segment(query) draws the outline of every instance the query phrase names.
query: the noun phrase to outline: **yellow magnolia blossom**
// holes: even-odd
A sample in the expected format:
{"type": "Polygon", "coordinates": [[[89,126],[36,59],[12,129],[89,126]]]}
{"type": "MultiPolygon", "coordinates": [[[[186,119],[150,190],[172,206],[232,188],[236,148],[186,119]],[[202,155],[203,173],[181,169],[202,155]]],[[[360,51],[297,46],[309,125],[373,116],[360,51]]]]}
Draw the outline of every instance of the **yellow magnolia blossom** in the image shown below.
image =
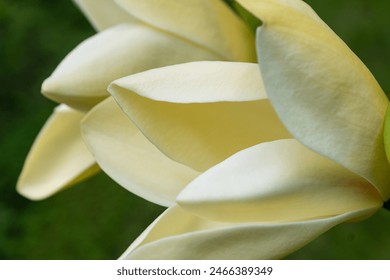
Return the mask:
{"type": "Polygon", "coordinates": [[[386,159],[383,137],[384,120],[389,101],[371,74],[363,64],[307,4],[300,0],[239,0],[242,5],[262,20],[263,24],[257,31],[258,64],[231,62],[194,62],[154,69],[116,80],[108,88],[112,96],[93,110],[82,122],[83,134],[88,145],[98,162],[111,177],[148,199],[171,202],[171,206],[128,248],[121,258],[126,259],[266,259],[281,258],[303,246],[337,224],[365,219],[376,212],[390,196],[390,166],[386,159]],[[141,169],[149,159],[141,159],[139,167],[126,152],[122,158],[119,153],[129,148],[146,157],[152,156],[154,165],[144,167],[152,183],[142,190],[134,187],[141,178],[133,175],[132,168],[141,169]],[[115,112],[114,116],[107,118],[107,111],[115,112]]]}
{"type": "Polygon", "coordinates": [[[30,199],[43,199],[91,175],[99,170],[93,158],[84,144],[79,130],[80,120],[90,109],[108,96],[107,87],[113,80],[135,73],[158,67],[191,61],[206,60],[255,61],[254,37],[234,12],[220,0],[191,0],[187,1],[163,0],[158,1],[148,0],[141,1],[135,0],[74,0],[99,32],[83,42],[68,54],[42,86],[42,93],[49,98],[62,104],[56,109],[38,136],[27,158],[17,185],[18,192],[30,199]]]}

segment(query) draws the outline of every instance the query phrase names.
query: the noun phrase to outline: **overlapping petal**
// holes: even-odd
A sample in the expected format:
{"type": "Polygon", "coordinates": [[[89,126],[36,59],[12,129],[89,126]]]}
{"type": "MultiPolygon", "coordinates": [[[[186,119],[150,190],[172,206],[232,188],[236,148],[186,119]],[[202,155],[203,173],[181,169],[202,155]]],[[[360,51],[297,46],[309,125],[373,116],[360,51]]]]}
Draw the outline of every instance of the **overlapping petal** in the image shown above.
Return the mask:
{"type": "Polygon", "coordinates": [[[166,0],[145,0],[141,1],[135,0],[74,0],[85,14],[97,30],[102,30],[120,23],[129,22],[138,22],[178,36],[201,47],[206,48],[217,56],[224,60],[234,60],[250,62],[255,60],[255,56],[252,44],[248,43],[253,41],[253,36],[245,25],[233,11],[222,0],[188,0],[184,1],[166,0]]]}
{"type": "Polygon", "coordinates": [[[170,0],[115,0],[121,7],[136,18],[147,24],[170,33],[183,38],[197,45],[205,48],[221,57],[221,60],[251,62],[255,62],[255,57],[252,44],[252,35],[249,30],[238,16],[221,0],[188,0],[184,1],[170,0]]]}
{"type": "MultiPolygon", "coordinates": [[[[238,0],[241,4],[262,20],[263,24],[256,34],[261,75],[257,64],[202,61],[154,69],[160,67],[189,61],[206,60],[253,61],[252,35],[231,10],[219,0],[158,1],[154,0],[127,0],[103,1],[75,0],[95,27],[102,32],[84,42],[66,57],[42,87],[43,93],[52,99],[81,110],[88,110],[108,96],[106,88],[111,81],[127,75],[133,75],[115,81],[108,89],[114,98],[108,98],[93,109],[82,122],[83,136],[100,166],[115,180],[129,190],[151,201],[170,207],[131,245],[121,258],[138,259],[239,259],[280,258],[298,249],[337,224],[366,218],[378,210],[390,195],[390,170],[385,151],[389,144],[389,120],[384,126],[384,118],[389,102],[380,87],[365,66],[315,13],[301,0],[238,0]]],[[[98,169],[82,142],[78,125],[85,114],[61,104],[41,132],[27,160],[19,182],[18,191],[31,199],[41,199],[87,176],[98,169]]]]}
{"type": "Polygon", "coordinates": [[[103,32],[83,42],[65,58],[50,77],[43,84],[42,91],[46,96],[58,102],[83,110],[89,109],[107,96],[106,88],[110,82],[121,77],[158,67],[191,61],[210,60],[255,61],[254,37],[242,21],[220,0],[159,1],[151,0],[139,1],[103,0],[97,1],[80,0],[75,1],[87,15],[98,29],[108,29],[103,32]]]}
{"type": "Polygon", "coordinates": [[[101,31],[110,27],[112,27],[118,24],[127,23],[135,23],[139,21],[125,11],[113,0],[73,0],[78,6],[96,30],[101,31]]]}
{"type": "Polygon", "coordinates": [[[82,140],[79,127],[79,123],[85,115],[64,105],[59,105],[48,120],[36,139],[30,151],[25,163],[17,184],[17,189],[20,194],[30,199],[36,200],[43,199],[65,188],[74,184],[100,170],[96,165],[93,157],[88,150],[82,140]]]}
{"type": "Polygon", "coordinates": [[[190,183],[178,197],[177,200],[180,206],[194,214],[210,220],[224,222],[232,221],[237,222],[252,222],[259,221],[276,223],[290,221],[312,220],[338,215],[359,209],[375,207],[382,204],[382,198],[376,189],[369,183],[361,177],[344,168],[338,164],[311,151],[292,138],[259,144],[239,152],[221,163],[211,168],[190,183]]]}
{"type": "MultiPolygon", "coordinates": [[[[74,0],[99,32],[76,47],[60,64],[53,73],[42,85],[42,93],[54,101],[65,104],[80,111],[87,111],[103,100],[108,97],[107,88],[110,82],[121,77],[163,66],[191,61],[206,60],[224,60],[255,61],[254,37],[244,24],[232,10],[221,1],[190,0],[185,3],[174,1],[127,1],[101,0],[97,1],[83,0],[74,0]],[[190,13],[192,17],[186,18],[190,13]]],[[[63,176],[59,173],[50,176],[63,176]]],[[[59,155],[65,154],[63,150],[59,155]]]]}
{"type": "Polygon", "coordinates": [[[174,160],[185,164],[196,170],[203,171],[223,160],[240,150],[262,142],[291,137],[277,117],[270,103],[266,98],[256,64],[220,62],[192,62],[148,71],[120,79],[111,84],[109,90],[124,111],[134,122],[152,143],[174,160]]]}
{"type": "Polygon", "coordinates": [[[224,223],[214,222],[201,218],[183,210],[177,206],[173,206],[165,212],[141,234],[139,238],[126,250],[120,259],[279,259],[300,248],[308,243],[337,224],[368,216],[374,213],[379,207],[360,209],[335,216],[297,222],[273,223],[224,223]]]}
{"type": "Polygon", "coordinates": [[[89,38],[72,51],[58,66],[52,74],[42,85],[42,91],[44,95],[58,102],[67,104],[78,109],[87,110],[108,96],[107,87],[111,81],[135,73],[162,66],[196,60],[217,60],[217,56],[183,40],[176,36],[161,32],[143,25],[122,24],[112,27],[89,38]]]}
{"type": "Polygon", "coordinates": [[[317,152],[339,163],[365,178],[377,187],[385,200],[390,197],[390,167],[386,159],[383,142],[383,125],[385,113],[389,102],[379,85],[366,67],[335,33],[322,22],[318,18],[309,6],[302,8],[306,4],[299,0],[238,0],[242,5],[262,20],[263,24],[257,31],[257,47],[259,64],[267,93],[280,118],[296,139],[317,152]]]}
{"type": "Polygon", "coordinates": [[[117,80],[108,89],[126,114],[153,144],[172,159],[204,172],[192,181],[177,197],[178,206],[174,206],[153,223],[124,254],[122,258],[185,258],[279,258],[303,246],[328,229],[340,223],[365,218],[380,208],[383,203],[383,196],[370,181],[336,162],[309,149],[291,137],[280,122],[266,96],[262,81],[255,64],[219,62],[193,62],[148,71],[117,80]],[[173,220],[179,220],[183,223],[177,229],[172,228],[173,220]],[[250,142],[245,142],[249,134],[250,142]]]}
{"type": "Polygon", "coordinates": [[[199,175],[199,173],[185,166],[170,159],[163,154],[145,137],[125,114],[121,110],[112,98],[108,98],[93,109],[82,121],[82,130],[84,139],[99,165],[107,174],[125,188],[134,193],[146,199],[164,206],[169,206],[173,204],[178,193],[194,178],[199,175]]]}

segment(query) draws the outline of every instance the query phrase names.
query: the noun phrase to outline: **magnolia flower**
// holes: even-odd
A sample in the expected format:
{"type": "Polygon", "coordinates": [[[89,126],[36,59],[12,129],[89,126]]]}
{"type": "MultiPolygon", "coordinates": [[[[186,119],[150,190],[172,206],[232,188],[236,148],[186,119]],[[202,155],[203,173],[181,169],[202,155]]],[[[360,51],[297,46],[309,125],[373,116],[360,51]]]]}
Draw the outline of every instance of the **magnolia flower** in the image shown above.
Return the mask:
{"type": "Polygon", "coordinates": [[[62,104],[58,106],[38,136],[27,158],[17,185],[17,190],[23,195],[31,199],[42,199],[87,177],[99,170],[93,158],[83,143],[79,129],[79,121],[92,107],[109,96],[106,89],[110,82],[121,77],[153,68],[191,61],[206,60],[255,61],[254,38],[243,22],[220,0],[191,0],[185,1],[166,0],[162,1],[142,0],[74,0],[99,32],[83,42],[68,54],[42,86],[42,93],[49,98],[62,104]]]}
{"type": "Polygon", "coordinates": [[[83,121],[83,134],[92,152],[101,166],[108,174],[131,190],[143,193],[144,197],[170,202],[171,206],[128,248],[121,258],[130,259],[238,259],[281,258],[303,246],[337,224],[365,219],[375,213],[390,196],[390,167],[386,159],[383,137],[383,126],[388,99],[365,66],[315,13],[309,6],[300,0],[239,0],[241,4],[261,19],[263,23],[257,34],[257,47],[260,71],[257,64],[230,62],[195,62],[155,69],[119,79],[110,85],[109,90],[113,97],[100,104],[83,121]],[[134,188],[140,178],[133,175],[132,168],[139,169],[145,168],[154,187],[134,188]],[[131,157],[127,149],[143,157],[131,157]],[[122,110],[114,110],[116,101],[122,110]],[[116,112],[108,118],[107,112],[116,112]]]}

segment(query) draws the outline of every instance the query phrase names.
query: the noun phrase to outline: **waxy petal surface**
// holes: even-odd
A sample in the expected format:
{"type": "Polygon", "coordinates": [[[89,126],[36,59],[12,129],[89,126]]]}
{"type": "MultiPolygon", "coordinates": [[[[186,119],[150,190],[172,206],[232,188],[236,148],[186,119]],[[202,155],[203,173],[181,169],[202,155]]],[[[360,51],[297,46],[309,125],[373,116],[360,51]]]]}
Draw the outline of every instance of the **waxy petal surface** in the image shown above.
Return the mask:
{"type": "Polygon", "coordinates": [[[63,60],[49,78],[42,84],[42,91],[45,96],[58,102],[86,111],[108,96],[107,89],[109,83],[116,79],[139,72],[158,67],[197,60],[216,60],[218,57],[175,36],[161,32],[147,26],[139,25],[122,24],[111,28],[92,36],[77,47],[63,60]]]}
{"type": "Polygon", "coordinates": [[[249,30],[241,20],[223,1],[217,0],[188,0],[184,1],[170,0],[117,0],[116,2],[125,10],[136,18],[154,27],[183,38],[220,56],[220,60],[228,60],[235,61],[252,62],[256,61],[255,52],[253,47],[254,41],[253,36],[249,30]]]}
{"type": "Polygon", "coordinates": [[[193,179],[200,174],[199,173],[185,166],[170,159],[163,154],[152,144],[148,140],[122,111],[112,98],[108,98],[94,108],[84,119],[82,123],[82,130],[85,141],[101,168],[112,178],[122,186],[133,193],[153,202],[161,205],[168,206],[173,204],[178,193],[193,179]]]}
{"type": "Polygon", "coordinates": [[[390,197],[390,167],[386,159],[383,142],[383,125],[385,113],[389,102],[376,80],[365,66],[335,33],[322,22],[318,22],[318,16],[308,7],[303,11],[302,6],[306,4],[299,0],[239,0],[241,4],[262,20],[263,24],[257,31],[257,48],[259,63],[267,93],[277,113],[285,125],[295,138],[311,149],[337,162],[371,182],[381,193],[384,200],[390,197]]]}
{"type": "Polygon", "coordinates": [[[73,0],[78,6],[96,30],[100,31],[122,23],[134,23],[138,21],[135,18],[122,9],[114,0],[73,0]]]}
{"type": "Polygon", "coordinates": [[[64,105],[60,105],[55,110],[42,129],[36,139],[31,149],[25,162],[17,184],[17,191],[22,195],[30,199],[35,200],[43,199],[88,177],[100,170],[96,165],[94,159],[83,142],[80,131],[80,122],[84,115],[83,113],[76,111],[64,105]]]}
{"type": "Polygon", "coordinates": [[[341,215],[314,220],[285,223],[219,223],[208,221],[183,210],[174,205],[165,212],[141,234],[139,238],[126,250],[120,259],[241,259],[279,259],[297,250],[334,226],[341,223],[357,219],[365,218],[373,214],[378,208],[357,209],[341,215]]]}
{"type": "Polygon", "coordinates": [[[240,150],[262,142],[291,137],[279,120],[265,95],[262,83],[256,64],[219,62],[192,62],[148,71],[117,80],[110,86],[109,90],[124,111],[147,137],[153,143],[163,152],[173,159],[200,171],[205,170],[240,150]]]}
{"type": "Polygon", "coordinates": [[[177,198],[179,205],[192,213],[210,220],[225,222],[231,221],[240,222],[249,222],[260,221],[265,222],[300,221],[338,215],[362,208],[376,207],[382,204],[382,198],[376,189],[364,179],[334,162],[308,149],[294,139],[284,139],[260,144],[239,152],[221,163],[211,168],[190,183],[177,198]]]}

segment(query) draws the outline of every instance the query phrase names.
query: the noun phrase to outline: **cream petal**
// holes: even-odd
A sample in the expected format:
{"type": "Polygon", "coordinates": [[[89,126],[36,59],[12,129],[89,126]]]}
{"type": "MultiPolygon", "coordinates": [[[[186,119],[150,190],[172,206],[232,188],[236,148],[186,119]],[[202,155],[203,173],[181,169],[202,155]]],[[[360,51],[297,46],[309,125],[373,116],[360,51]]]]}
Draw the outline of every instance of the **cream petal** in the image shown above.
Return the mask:
{"type": "Polygon", "coordinates": [[[36,139],[25,162],[17,184],[17,191],[22,195],[33,200],[38,200],[46,198],[63,189],[75,184],[88,177],[96,173],[99,169],[95,163],[95,161],[84,144],[80,132],[79,124],[84,115],[83,113],[76,111],[64,105],[59,105],[48,120],[36,139]]]}
{"type": "Polygon", "coordinates": [[[390,164],[390,105],[389,105],[387,110],[385,122],[384,137],[385,148],[387,156],[387,158],[390,164]]]}
{"type": "Polygon", "coordinates": [[[82,131],[84,139],[99,165],[107,174],[122,186],[135,194],[155,203],[165,206],[168,206],[173,204],[178,193],[193,179],[200,174],[199,173],[181,164],[171,160],[163,154],[152,144],[143,135],[121,110],[112,97],[97,105],[82,121],[82,131]]]}
{"type": "Polygon", "coordinates": [[[286,139],[263,143],[239,152],[221,163],[208,170],[189,184],[177,198],[178,204],[190,212],[211,220],[223,222],[252,222],[256,221],[269,222],[295,221],[321,218],[325,216],[334,216],[358,209],[376,207],[382,204],[382,198],[376,189],[364,179],[334,162],[315,153],[305,147],[294,139],[286,139]]]}
{"type": "Polygon", "coordinates": [[[198,45],[204,47],[220,56],[222,60],[226,60],[250,62],[256,61],[253,36],[249,30],[239,18],[223,1],[217,0],[188,0],[184,1],[170,0],[159,1],[153,0],[115,0],[126,11],[142,21],[155,27],[174,34],[198,45]]]}
{"type": "Polygon", "coordinates": [[[208,221],[184,211],[178,207],[174,206],[165,212],[151,225],[139,237],[122,255],[120,259],[279,259],[299,249],[337,224],[367,217],[373,214],[379,207],[360,209],[336,216],[313,220],[285,223],[217,223],[208,221]]]}
{"type": "Polygon", "coordinates": [[[255,0],[236,0],[236,1],[254,15],[267,22],[271,21],[275,18],[274,13],[264,13],[265,9],[272,9],[276,6],[281,5],[287,10],[291,9],[290,11],[296,12],[300,13],[314,21],[319,24],[321,24],[327,28],[329,28],[313,10],[310,6],[303,1],[291,0],[261,0],[263,1],[255,0]]]}
{"type": "Polygon", "coordinates": [[[143,25],[135,25],[123,24],[103,31],[83,42],[70,53],[60,64],[49,78],[43,83],[42,90],[43,94],[56,101],[83,110],[87,110],[108,96],[107,87],[110,82],[121,77],[158,67],[195,60],[214,60],[218,57],[179,38],[143,25]]]}
{"type": "Polygon", "coordinates": [[[261,80],[256,64],[220,62],[193,62],[149,71],[130,76],[116,81],[108,89],[127,115],[146,136],[153,143],[164,153],[173,159],[200,171],[205,170],[240,150],[262,142],[291,137],[279,120],[265,96],[261,80]]]}
{"type": "Polygon", "coordinates": [[[96,30],[100,31],[121,23],[129,22],[133,23],[138,21],[134,17],[129,14],[116,4],[114,0],[73,0],[78,6],[96,30]]]}
{"type": "Polygon", "coordinates": [[[298,7],[306,4],[299,0],[261,0],[257,1],[241,0],[246,7],[263,21],[264,25],[257,30],[257,47],[259,63],[267,93],[278,115],[294,137],[308,147],[342,165],[365,178],[377,187],[385,200],[390,197],[390,169],[385,156],[383,141],[383,122],[388,102],[387,98],[373,76],[365,66],[337,35],[322,23],[313,19],[315,12],[311,11],[312,17],[298,7]]]}

